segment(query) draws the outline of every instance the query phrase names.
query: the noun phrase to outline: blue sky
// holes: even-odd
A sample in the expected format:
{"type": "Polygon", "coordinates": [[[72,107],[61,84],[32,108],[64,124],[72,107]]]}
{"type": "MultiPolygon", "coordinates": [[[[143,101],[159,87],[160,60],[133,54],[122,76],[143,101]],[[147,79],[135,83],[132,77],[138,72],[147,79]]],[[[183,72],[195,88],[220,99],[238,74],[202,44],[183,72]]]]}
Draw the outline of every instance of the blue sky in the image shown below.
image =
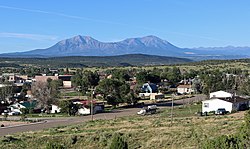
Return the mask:
{"type": "Polygon", "coordinates": [[[230,45],[235,46],[250,46],[250,1],[246,0],[148,0],[68,0],[0,0],[0,53],[19,51],[25,51],[40,48],[46,48],[63,39],[72,37],[76,35],[88,35],[100,41],[118,41],[132,37],[140,37],[150,35],[155,35],[177,46],[190,48],[195,47],[203,47],[226,46],[230,45]]]}

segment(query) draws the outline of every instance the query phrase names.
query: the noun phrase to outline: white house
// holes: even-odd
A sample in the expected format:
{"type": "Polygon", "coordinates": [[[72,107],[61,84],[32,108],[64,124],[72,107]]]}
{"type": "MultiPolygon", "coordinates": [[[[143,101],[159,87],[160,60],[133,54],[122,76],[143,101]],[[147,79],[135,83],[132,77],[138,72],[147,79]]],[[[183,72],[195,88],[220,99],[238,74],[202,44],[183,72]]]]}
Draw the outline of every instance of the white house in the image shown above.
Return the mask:
{"type": "Polygon", "coordinates": [[[179,85],[177,88],[177,93],[182,94],[189,94],[193,92],[194,92],[194,90],[191,85],[179,85]]]}
{"type": "Polygon", "coordinates": [[[206,100],[202,101],[202,112],[210,112],[218,110],[220,108],[225,108],[225,110],[231,113],[234,110],[238,111],[240,110],[244,110],[248,108],[249,108],[250,103],[249,99],[247,99],[239,97],[221,98],[213,97],[213,98],[206,100]]]}
{"type": "Polygon", "coordinates": [[[7,107],[9,108],[11,112],[14,112],[22,114],[21,109],[26,108],[25,106],[19,103],[15,103],[7,107]]]}
{"type": "MultiPolygon", "coordinates": [[[[83,106],[82,107],[78,109],[78,114],[81,115],[86,115],[91,114],[91,110],[89,106],[88,108],[83,106]]],[[[95,113],[103,111],[104,109],[103,110],[104,107],[99,105],[95,105],[93,108],[93,114],[95,114],[95,113]]]]}
{"type": "Polygon", "coordinates": [[[78,114],[81,115],[86,115],[91,114],[90,109],[91,108],[82,107],[78,109],[78,114]]]}
{"type": "Polygon", "coordinates": [[[232,98],[233,96],[233,94],[223,91],[218,91],[210,93],[210,98],[216,98],[214,97],[221,98],[232,98]]]}
{"type": "Polygon", "coordinates": [[[56,105],[53,105],[52,103],[51,108],[50,114],[51,113],[59,113],[61,109],[61,108],[56,105]]]}

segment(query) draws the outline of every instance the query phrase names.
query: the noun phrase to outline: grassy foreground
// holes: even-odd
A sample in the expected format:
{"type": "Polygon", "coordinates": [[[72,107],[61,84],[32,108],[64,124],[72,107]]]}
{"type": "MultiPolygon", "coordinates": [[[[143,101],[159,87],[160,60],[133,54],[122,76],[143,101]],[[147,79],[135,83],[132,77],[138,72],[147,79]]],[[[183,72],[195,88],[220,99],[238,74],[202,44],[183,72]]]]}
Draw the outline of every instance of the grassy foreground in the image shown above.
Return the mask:
{"type": "Polygon", "coordinates": [[[202,141],[206,139],[211,138],[225,134],[231,134],[235,133],[242,123],[243,119],[242,113],[237,113],[232,115],[220,116],[198,117],[194,113],[201,109],[201,105],[191,105],[183,107],[175,107],[174,112],[174,119],[172,127],[171,126],[170,109],[163,109],[159,114],[144,116],[132,116],[120,118],[113,120],[97,120],[93,122],[87,122],[82,124],[71,126],[53,128],[42,131],[22,133],[6,137],[0,137],[0,148],[51,148],[57,146],[57,147],[91,149],[108,148],[112,140],[112,136],[116,133],[122,134],[131,149],[138,148],[148,149],[171,148],[199,148],[202,141]]]}

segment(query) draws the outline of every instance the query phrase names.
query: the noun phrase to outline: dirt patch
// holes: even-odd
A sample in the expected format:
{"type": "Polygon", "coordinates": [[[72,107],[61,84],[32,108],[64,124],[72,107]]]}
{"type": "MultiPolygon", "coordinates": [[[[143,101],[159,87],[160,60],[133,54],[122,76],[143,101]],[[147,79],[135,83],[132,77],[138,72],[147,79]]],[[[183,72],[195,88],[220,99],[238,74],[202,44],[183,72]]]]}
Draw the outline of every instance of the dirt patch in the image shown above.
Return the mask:
{"type": "Polygon", "coordinates": [[[24,122],[10,121],[0,121],[0,126],[3,125],[5,126],[3,127],[15,126],[16,125],[29,124],[29,122],[24,122]]]}
{"type": "Polygon", "coordinates": [[[244,116],[246,111],[239,111],[239,112],[231,114],[229,115],[237,118],[244,118],[244,116]]]}

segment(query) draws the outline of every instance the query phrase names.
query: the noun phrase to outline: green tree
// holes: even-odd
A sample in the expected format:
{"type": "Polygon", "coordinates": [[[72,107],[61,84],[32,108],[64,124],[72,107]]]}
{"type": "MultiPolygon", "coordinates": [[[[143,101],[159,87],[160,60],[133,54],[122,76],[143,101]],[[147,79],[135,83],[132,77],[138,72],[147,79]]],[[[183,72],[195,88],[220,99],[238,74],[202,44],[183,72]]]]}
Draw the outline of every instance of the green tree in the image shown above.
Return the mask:
{"type": "Polygon", "coordinates": [[[138,84],[142,84],[148,81],[148,77],[146,76],[148,76],[148,72],[144,70],[139,72],[136,74],[136,80],[138,84]]]}
{"type": "Polygon", "coordinates": [[[75,76],[72,77],[72,82],[75,87],[80,86],[82,92],[87,93],[85,92],[89,90],[89,88],[93,88],[98,85],[99,79],[100,81],[99,76],[97,72],[87,71],[81,72],[83,71],[77,71],[75,75],[75,76]]]}
{"type": "Polygon", "coordinates": [[[129,87],[129,85],[125,83],[118,80],[112,79],[105,79],[101,81],[100,81],[99,85],[96,88],[96,92],[102,94],[104,96],[104,100],[105,100],[110,104],[114,106],[119,105],[117,104],[125,102],[124,100],[125,96],[127,96],[130,90],[129,87]]]}
{"type": "Polygon", "coordinates": [[[69,115],[69,116],[74,115],[78,112],[79,106],[77,104],[73,104],[73,102],[65,100],[63,100],[59,102],[59,107],[61,108],[60,112],[63,113],[65,113],[69,115]]]}
{"type": "Polygon", "coordinates": [[[130,77],[130,76],[127,71],[128,70],[120,69],[114,69],[112,70],[111,70],[110,74],[112,74],[112,78],[117,79],[121,81],[129,81],[130,77]]]}
{"type": "Polygon", "coordinates": [[[62,80],[53,80],[49,78],[48,79],[47,81],[48,85],[49,90],[50,88],[50,93],[52,98],[59,98],[59,92],[60,94],[59,87],[63,85],[63,84],[62,80]]]}

